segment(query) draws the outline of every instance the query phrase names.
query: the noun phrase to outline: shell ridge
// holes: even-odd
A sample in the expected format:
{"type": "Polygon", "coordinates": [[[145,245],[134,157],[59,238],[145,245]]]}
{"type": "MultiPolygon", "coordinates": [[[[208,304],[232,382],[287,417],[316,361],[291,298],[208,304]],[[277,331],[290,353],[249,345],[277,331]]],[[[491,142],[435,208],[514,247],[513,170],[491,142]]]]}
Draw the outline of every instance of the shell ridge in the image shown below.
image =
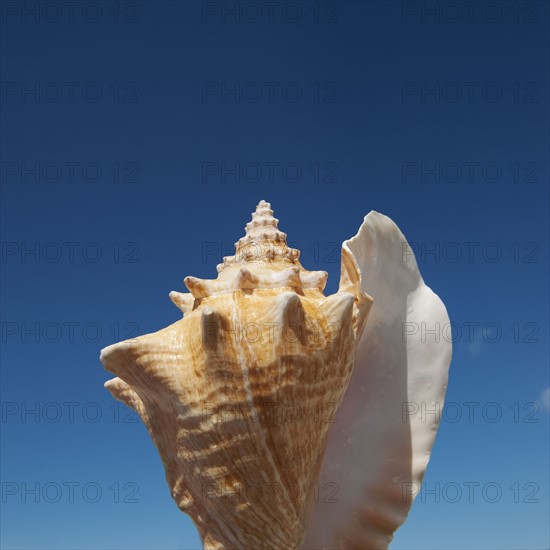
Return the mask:
{"type": "MultiPolygon", "coordinates": [[[[276,477],[276,482],[280,488],[284,491],[284,498],[286,502],[292,502],[286,486],[283,482],[278,468],[268,443],[264,428],[260,422],[258,422],[258,432],[261,438],[262,447],[266,452],[266,457],[276,477]]],[[[241,369],[245,383],[245,392],[249,406],[255,417],[259,419],[259,415],[252,393],[250,383],[249,368],[245,356],[243,348],[237,346],[241,369]]]]}

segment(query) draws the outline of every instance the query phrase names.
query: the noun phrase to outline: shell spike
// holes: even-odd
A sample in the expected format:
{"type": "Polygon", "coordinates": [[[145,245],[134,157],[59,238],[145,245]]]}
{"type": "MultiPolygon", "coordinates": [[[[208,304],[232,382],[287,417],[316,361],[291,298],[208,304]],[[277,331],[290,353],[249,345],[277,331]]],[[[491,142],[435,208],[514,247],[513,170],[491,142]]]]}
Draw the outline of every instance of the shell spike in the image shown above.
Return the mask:
{"type": "Polygon", "coordinates": [[[325,271],[311,271],[309,272],[305,271],[301,273],[301,280],[304,288],[317,288],[322,292],[326,285],[328,278],[328,273],[325,271]]]}
{"type": "Polygon", "coordinates": [[[339,292],[332,295],[322,301],[322,310],[325,314],[332,322],[339,323],[345,322],[347,320],[351,321],[353,312],[354,298],[353,294],[346,292],[339,292]]]}
{"type": "Polygon", "coordinates": [[[251,290],[257,287],[259,282],[259,279],[251,273],[248,269],[243,267],[239,271],[236,278],[235,283],[235,287],[238,289],[247,290],[251,290]]]}
{"type": "Polygon", "coordinates": [[[276,306],[281,312],[283,321],[299,322],[303,321],[304,315],[304,310],[299,296],[295,293],[291,291],[280,293],[280,295],[276,298],[276,306]]]}
{"type": "Polygon", "coordinates": [[[282,293],[276,297],[275,302],[276,314],[275,318],[279,324],[279,327],[284,340],[290,342],[298,340],[303,346],[306,338],[306,315],[299,295],[292,291],[288,291],[282,293]],[[289,338],[287,334],[289,330],[294,332],[298,338],[289,338]]]}
{"type": "Polygon", "coordinates": [[[171,300],[184,314],[188,312],[192,311],[194,304],[194,298],[191,294],[187,293],[183,293],[172,291],[168,294],[171,300]]]}
{"type": "Polygon", "coordinates": [[[134,341],[128,340],[108,346],[101,351],[100,360],[104,367],[121,379],[127,384],[131,386],[138,385],[140,380],[145,376],[144,370],[136,366],[136,357],[139,353],[138,348],[141,337],[134,341]]]}
{"type": "Polygon", "coordinates": [[[143,417],[146,413],[145,408],[138,394],[125,382],[117,377],[105,382],[104,387],[109,390],[114,397],[139,414],[143,417]]]}
{"type": "Polygon", "coordinates": [[[192,276],[188,276],[184,279],[184,283],[195,299],[196,298],[204,298],[210,294],[207,281],[192,276]]]}

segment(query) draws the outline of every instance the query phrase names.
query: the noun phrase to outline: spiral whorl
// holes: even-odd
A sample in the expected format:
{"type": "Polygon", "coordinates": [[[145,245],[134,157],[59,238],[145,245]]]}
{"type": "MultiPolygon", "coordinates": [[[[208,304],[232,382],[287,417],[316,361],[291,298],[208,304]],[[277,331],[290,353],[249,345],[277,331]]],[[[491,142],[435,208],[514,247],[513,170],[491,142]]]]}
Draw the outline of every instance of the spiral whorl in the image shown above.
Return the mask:
{"type": "Polygon", "coordinates": [[[248,262],[269,261],[276,260],[294,263],[298,260],[300,254],[299,250],[288,247],[286,243],[286,234],[278,229],[279,220],[274,217],[270,204],[262,199],[258,204],[250,222],[245,226],[245,236],[235,243],[236,254],[225,258],[218,268],[219,272],[230,264],[248,262]]]}

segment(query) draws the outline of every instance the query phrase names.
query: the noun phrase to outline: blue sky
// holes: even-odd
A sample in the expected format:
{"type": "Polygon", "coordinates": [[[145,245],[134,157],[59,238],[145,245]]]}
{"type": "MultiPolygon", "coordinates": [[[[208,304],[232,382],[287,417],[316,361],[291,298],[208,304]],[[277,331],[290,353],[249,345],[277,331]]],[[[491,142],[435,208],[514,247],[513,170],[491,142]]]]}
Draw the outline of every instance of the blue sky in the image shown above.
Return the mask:
{"type": "Polygon", "coordinates": [[[70,9],[59,1],[33,11],[33,2],[3,2],[1,16],[2,366],[1,545],[6,549],[200,548],[200,540],[191,522],[171,501],[160,460],[144,426],[102,388],[109,376],[98,362],[99,349],[116,341],[160,329],[181,317],[167,297],[169,290],[182,290],[184,276],[213,277],[222,253],[229,254],[260,198],[270,201],[290,242],[301,248],[304,267],[329,271],[328,292],[338,288],[340,243],[356,233],[365,214],[374,209],[392,217],[414,247],[424,279],[445,300],[454,329],[455,343],[445,412],[423,488],[404,527],[396,535],[392,548],[549,548],[548,315],[548,87],[549,5],[544,2],[504,2],[497,3],[425,2],[279,2],[271,12],[263,2],[240,2],[234,16],[229,2],[93,2],[70,9]]]}

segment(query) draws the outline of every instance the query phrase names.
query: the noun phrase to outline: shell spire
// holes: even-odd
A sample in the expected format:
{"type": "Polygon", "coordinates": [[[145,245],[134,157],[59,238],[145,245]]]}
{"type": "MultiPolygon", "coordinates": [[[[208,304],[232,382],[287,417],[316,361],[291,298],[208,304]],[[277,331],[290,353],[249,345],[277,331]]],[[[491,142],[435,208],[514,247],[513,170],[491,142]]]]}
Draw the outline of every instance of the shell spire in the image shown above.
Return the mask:
{"type": "Polygon", "coordinates": [[[300,256],[300,251],[287,246],[287,235],[278,229],[279,220],[273,216],[273,211],[270,204],[262,199],[258,204],[250,222],[245,227],[245,235],[235,243],[235,256],[224,257],[223,263],[218,266],[219,273],[230,264],[267,261],[279,261],[296,263],[300,256]]]}
{"type": "Polygon", "coordinates": [[[172,292],[169,297],[185,314],[194,311],[203,300],[214,296],[242,291],[248,294],[269,289],[292,290],[301,295],[321,293],[318,297],[323,297],[328,275],[326,271],[306,271],[299,262],[300,251],[287,245],[287,235],[278,228],[279,220],[274,217],[270,204],[262,199],[258,204],[250,222],[246,224],[245,235],[235,243],[235,255],[223,257],[223,262],[217,265],[218,277],[215,279],[205,279],[189,276],[183,280],[190,294],[172,292]]]}
{"type": "Polygon", "coordinates": [[[286,243],[286,234],[282,232],[278,229],[279,220],[274,217],[270,204],[262,199],[258,204],[255,211],[252,215],[252,220],[245,226],[246,235],[236,244],[243,245],[253,242],[269,241],[286,243]]]}

